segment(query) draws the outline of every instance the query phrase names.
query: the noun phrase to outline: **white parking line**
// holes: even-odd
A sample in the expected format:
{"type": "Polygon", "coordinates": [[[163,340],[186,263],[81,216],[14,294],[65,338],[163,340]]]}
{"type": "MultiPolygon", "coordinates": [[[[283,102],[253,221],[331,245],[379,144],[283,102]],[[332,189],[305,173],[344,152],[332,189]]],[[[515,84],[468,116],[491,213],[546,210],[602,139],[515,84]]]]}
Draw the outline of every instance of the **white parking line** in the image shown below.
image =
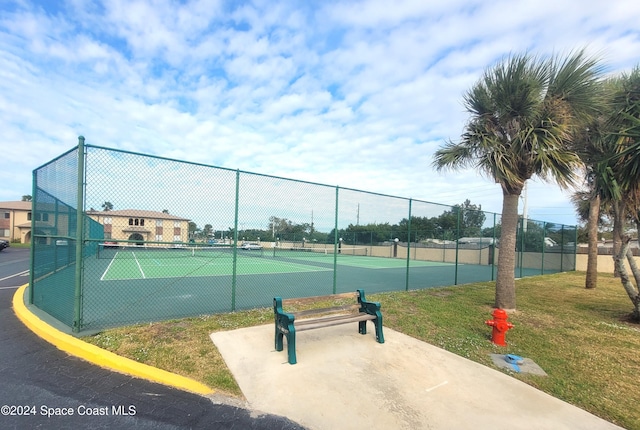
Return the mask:
{"type": "Polygon", "coordinates": [[[0,282],[1,281],[13,278],[14,277],[20,276],[24,276],[29,273],[29,270],[27,270],[13,275],[7,276],[9,277],[0,278],[0,282]]]}

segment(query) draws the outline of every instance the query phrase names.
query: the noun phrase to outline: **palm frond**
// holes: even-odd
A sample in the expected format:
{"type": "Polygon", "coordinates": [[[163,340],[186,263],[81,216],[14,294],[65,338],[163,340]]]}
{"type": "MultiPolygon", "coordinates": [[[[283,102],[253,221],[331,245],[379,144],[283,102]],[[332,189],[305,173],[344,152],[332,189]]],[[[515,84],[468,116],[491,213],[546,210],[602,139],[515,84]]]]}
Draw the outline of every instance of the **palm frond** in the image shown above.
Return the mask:
{"type": "Polygon", "coordinates": [[[435,154],[433,165],[438,169],[472,167],[493,178],[508,193],[519,194],[526,180],[536,175],[546,180],[553,180],[562,187],[571,186],[582,161],[570,147],[576,129],[581,126],[579,119],[586,116],[594,109],[592,103],[597,99],[591,92],[598,88],[599,77],[602,70],[597,59],[587,57],[582,50],[565,58],[555,57],[544,59],[527,53],[511,55],[485,71],[483,75],[464,95],[464,106],[471,116],[458,143],[448,142],[435,154]]]}

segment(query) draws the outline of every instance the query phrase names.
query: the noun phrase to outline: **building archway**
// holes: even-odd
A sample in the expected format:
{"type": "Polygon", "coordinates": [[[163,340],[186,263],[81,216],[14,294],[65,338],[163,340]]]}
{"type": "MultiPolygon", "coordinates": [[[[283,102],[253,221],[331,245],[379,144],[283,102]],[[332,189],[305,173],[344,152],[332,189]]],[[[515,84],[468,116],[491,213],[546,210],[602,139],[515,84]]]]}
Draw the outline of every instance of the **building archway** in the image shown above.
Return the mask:
{"type": "Polygon", "coordinates": [[[43,230],[37,229],[36,228],[35,235],[36,235],[35,239],[35,243],[41,245],[47,245],[47,238],[42,236],[45,236],[45,232],[43,230]]]}
{"type": "Polygon", "coordinates": [[[144,237],[140,234],[138,233],[134,233],[129,236],[128,240],[132,241],[136,241],[136,245],[140,246],[144,245],[144,237]]]}

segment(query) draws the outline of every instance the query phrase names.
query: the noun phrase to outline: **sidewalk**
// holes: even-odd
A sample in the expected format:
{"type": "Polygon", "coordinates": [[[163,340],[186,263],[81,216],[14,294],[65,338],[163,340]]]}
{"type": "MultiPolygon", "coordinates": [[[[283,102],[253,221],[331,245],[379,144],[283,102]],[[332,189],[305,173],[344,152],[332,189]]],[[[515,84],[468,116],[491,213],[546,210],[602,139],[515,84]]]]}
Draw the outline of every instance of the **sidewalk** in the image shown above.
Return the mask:
{"type": "Polygon", "coordinates": [[[385,344],[377,344],[372,328],[366,336],[357,333],[357,324],[301,332],[296,336],[298,365],[288,365],[286,348],[281,352],[275,351],[273,324],[210,334],[211,338],[223,356],[251,406],[262,411],[287,417],[311,429],[428,429],[432,430],[467,429],[553,429],[619,429],[621,428],[542,392],[501,372],[463,358],[385,327],[385,344]]]}

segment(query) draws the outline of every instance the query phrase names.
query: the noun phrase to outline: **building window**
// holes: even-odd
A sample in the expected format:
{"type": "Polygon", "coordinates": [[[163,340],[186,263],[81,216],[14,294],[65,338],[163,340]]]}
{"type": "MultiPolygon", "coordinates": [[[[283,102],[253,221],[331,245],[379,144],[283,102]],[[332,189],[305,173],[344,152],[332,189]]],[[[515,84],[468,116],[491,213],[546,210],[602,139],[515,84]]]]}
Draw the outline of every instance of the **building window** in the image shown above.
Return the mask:
{"type": "Polygon", "coordinates": [[[163,223],[163,220],[155,220],[156,224],[156,227],[162,227],[163,223]]]}
{"type": "Polygon", "coordinates": [[[0,229],[0,237],[9,237],[9,229],[0,229]]]}
{"type": "Polygon", "coordinates": [[[110,217],[105,217],[103,221],[105,221],[102,223],[107,224],[112,224],[112,218],[110,217]]]}
{"type": "Polygon", "coordinates": [[[27,220],[31,221],[32,219],[32,212],[28,212],[27,215],[27,220]]]}
{"type": "Polygon", "coordinates": [[[10,219],[10,213],[8,212],[4,212],[4,219],[10,219]]]}
{"type": "MultiPolygon", "coordinates": [[[[35,220],[38,221],[42,221],[47,222],[49,219],[49,214],[47,213],[36,213],[35,220]]],[[[31,212],[29,212],[28,215],[28,220],[30,220],[32,219],[31,212]]]]}
{"type": "Polygon", "coordinates": [[[131,218],[129,218],[129,225],[131,226],[135,225],[136,226],[144,226],[144,219],[140,219],[136,218],[135,219],[131,218]]]}

